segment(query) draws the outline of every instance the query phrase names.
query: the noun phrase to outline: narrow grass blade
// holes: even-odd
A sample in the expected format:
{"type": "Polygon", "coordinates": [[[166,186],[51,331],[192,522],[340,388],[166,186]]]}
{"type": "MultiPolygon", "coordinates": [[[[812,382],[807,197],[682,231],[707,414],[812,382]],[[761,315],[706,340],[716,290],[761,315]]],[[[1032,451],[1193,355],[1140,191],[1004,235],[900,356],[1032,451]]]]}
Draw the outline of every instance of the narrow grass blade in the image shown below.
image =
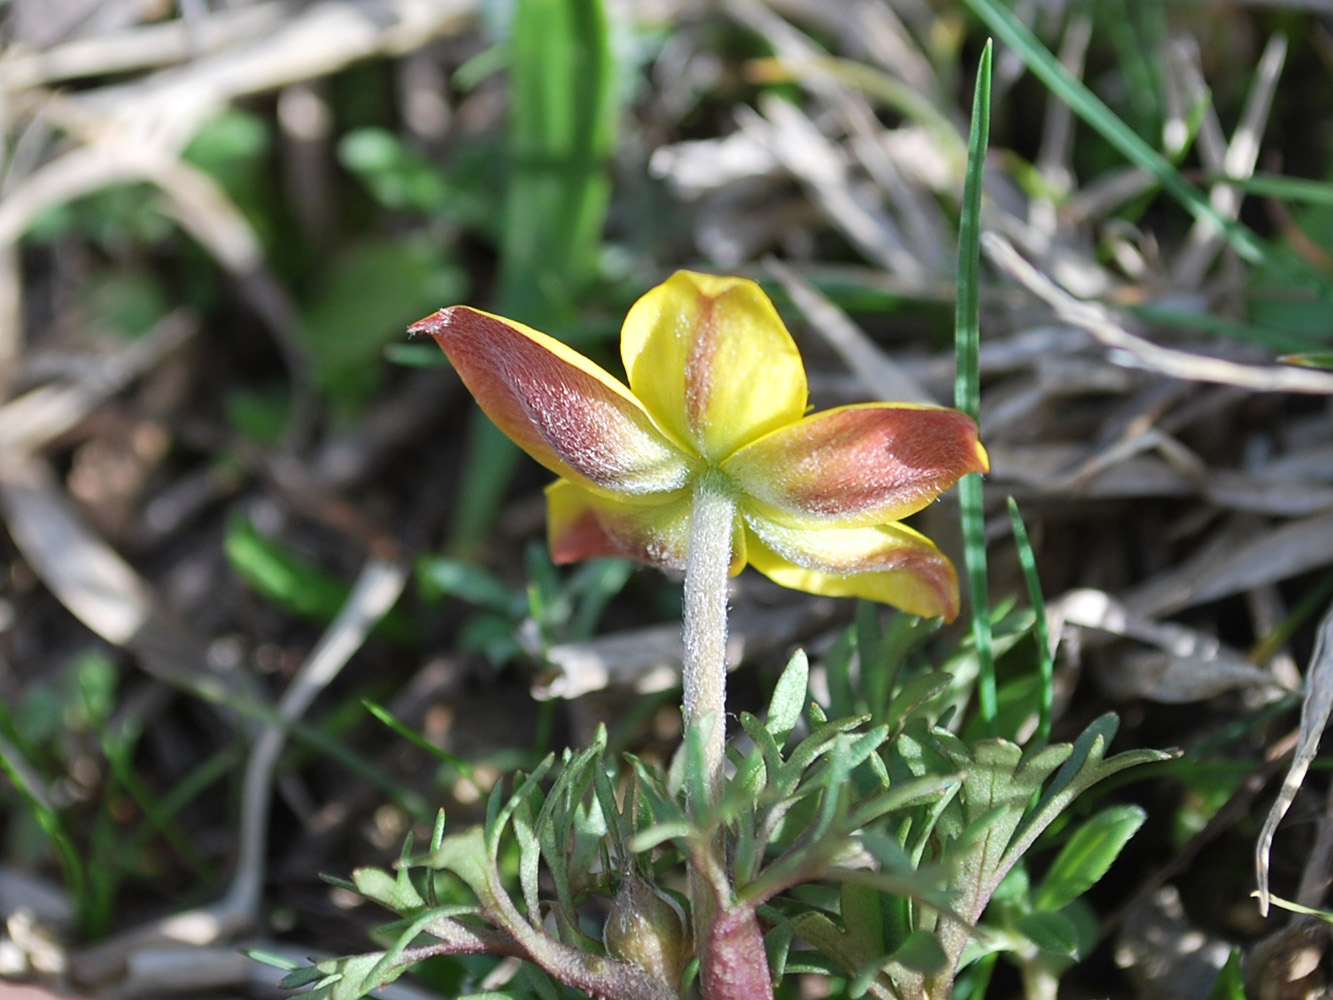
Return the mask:
{"type": "Polygon", "coordinates": [[[511,44],[509,150],[512,164],[501,235],[500,298],[505,313],[527,323],[569,322],[580,297],[596,273],[601,234],[610,193],[608,162],[614,143],[617,108],[615,80],[616,66],[602,0],[526,0],[516,6],[511,44]]]}
{"type": "Polygon", "coordinates": [[[1245,177],[1210,176],[1206,179],[1209,184],[1225,183],[1259,196],[1278,198],[1282,200],[1326,207],[1333,207],[1333,183],[1264,173],[1256,173],[1245,177]]]}
{"type": "MultiPolygon", "coordinates": [[[[603,226],[610,198],[609,159],[614,146],[619,109],[616,81],[618,71],[602,0],[525,0],[515,6],[510,49],[509,172],[500,238],[498,312],[558,336],[574,320],[580,303],[597,276],[603,226]]],[[[488,422],[474,412],[454,520],[450,526],[448,550],[458,557],[472,556],[485,536],[518,466],[519,450],[488,422]]]]}
{"type": "MultiPolygon", "coordinates": [[[[980,393],[978,365],[981,201],[984,165],[989,133],[992,44],[988,41],[981,57],[974,96],[960,225],[955,346],[955,407],[975,418],[979,417],[980,393]]],[[[978,688],[978,710],[987,726],[993,727],[997,712],[997,698],[992,649],[985,546],[983,492],[980,474],[965,475],[959,485],[965,563],[973,633],[979,665],[978,688]]]]}
{"type": "Polygon", "coordinates": [[[1268,256],[1253,232],[1243,225],[1224,218],[1197,189],[1186,182],[1175,167],[1141,138],[1080,81],[1071,75],[1058,60],[1000,0],[966,0],[967,5],[1002,41],[1016,52],[1030,71],[1085,122],[1131,162],[1150,174],[1197,219],[1209,222],[1220,230],[1236,253],[1251,263],[1259,263],[1268,256]]]}
{"type": "Polygon", "coordinates": [[[11,740],[17,734],[6,711],[0,706],[0,755],[0,772],[4,773],[26,803],[34,819],[53,847],[60,862],[66,881],[66,888],[78,908],[81,923],[86,920],[88,878],[80,853],[65,828],[58,813],[48,802],[35,783],[27,780],[33,773],[17,742],[11,740]]]}
{"type": "Polygon", "coordinates": [[[1053,658],[1046,618],[1046,609],[1035,560],[1026,528],[1016,503],[1012,496],[1008,498],[1008,508],[1019,561],[1023,572],[1030,602],[1034,613],[1034,635],[1037,646],[1037,661],[1041,679],[1038,726],[1035,736],[1038,742],[1047,742],[1050,736],[1053,699],[1053,658]]]}
{"type": "Polygon", "coordinates": [[[375,718],[403,738],[437,759],[455,767],[462,776],[470,778],[473,772],[470,764],[464,759],[430,743],[426,738],[397,719],[387,708],[372,700],[363,698],[361,702],[364,708],[375,718]]]}

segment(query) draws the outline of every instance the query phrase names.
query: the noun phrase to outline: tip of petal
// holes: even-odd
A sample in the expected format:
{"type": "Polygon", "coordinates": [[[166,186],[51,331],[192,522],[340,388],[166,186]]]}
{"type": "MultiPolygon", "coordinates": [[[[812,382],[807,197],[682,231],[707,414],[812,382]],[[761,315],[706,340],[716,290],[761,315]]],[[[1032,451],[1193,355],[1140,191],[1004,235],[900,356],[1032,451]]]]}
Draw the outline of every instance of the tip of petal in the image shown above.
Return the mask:
{"type": "Polygon", "coordinates": [[[458,307],[450,307],[441,309],[409,326],[407,331],[410,337],[414,338],[423,335],[438,337],[449,324],[453,313],[458,307]]]}
{"type": "Polygon", "coordinates": [[[988,453],[979,440],[975,443],[977,466],[973,471],[984,473],[990,473],[990,462],[988,453]]]}

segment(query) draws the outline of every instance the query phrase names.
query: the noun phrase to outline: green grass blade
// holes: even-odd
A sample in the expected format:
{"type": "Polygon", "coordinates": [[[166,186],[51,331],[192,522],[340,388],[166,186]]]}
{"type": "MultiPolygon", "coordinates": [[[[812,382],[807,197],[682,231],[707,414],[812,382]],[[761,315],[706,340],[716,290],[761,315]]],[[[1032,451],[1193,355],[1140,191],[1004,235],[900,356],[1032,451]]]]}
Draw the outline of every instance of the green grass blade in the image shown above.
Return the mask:
{"type": "Polygon", "coordinates": [[[1016,52],[1030,71],[1085,122],[1132,163],[1150,174],[1197,219],[1209,222],[1220,230],[1236,253],[1251,263],[1259,263],[1268,257],[1264,247],[1251,230],[1220,215],[1204,195],[1187,183],[1171,163],[1142,139],[1099,98],[1062,66],[1058,60],[1000,0],[965,0],[968,6],[1002,41],[1016,52]]]}
{"type": "Polygon", "coordinates": [[[80,854],[64,825],[59,814],[47,801],[43,794],[26,779],[36,772],[21,748],[12,718],[4,707],[0,704],[0,772],[6,775],[20,796],[26,803],[36,823],[51,843],[65,876],[65,887],[74,903],[81,924],[86,924],[89,917],[89,878],[80,854]]]}
{"type": "Polygon", "coordinates": [[[1264,173],[1256,173],[1245,177],[1209,176],[1208,183],[1225,183],[1259,196],[1276,198],[1285,201],[1328,207],[1333,207],[1333,183],[1264,173]]]}
{"type": "Polygon", "coordinates": [[[1240,342],[1257,344],[1277,353],[1317,349],[1327,342],[1327,337],[1321,337],[1317,330],[1306,331],[1276,328],[1259,323],[1233,320],[1190,310],[1150,304],[1137,304],[1127,308],[1126,312],[1146,323],[1188,331],[1198,331],[1240,342]]]}
{"type": "Polygon", "coordinates": [[[497,511],[501,506],[518,467],[522,453],[475,405],[470,413],[466,436],[466,448],[456,496],[456,505],[450,524],[446,551],[452,558],[466,559],[475,557],[484,544],[497,511]]]}
{"type": "Polygon", "coordinates": [[[1035,618],[1033,626],[1041,681],[1038,724],[1036,740],[1041,743],[1049,742],[1053,701],[1053,658],[1051,653],[1045,605],[1035,560],[1026,528],[1013,496],[1008,498],[1008,509],[1017,552],[1035,618]]]}
{"type": "Polygon", "coordinates": [[[603,224],[610,194],[609,158],[614,145],[617,110],[615,79],[616,66],[602,0],[525,0],[516,6],[511,44],[509,146],[512,165],[502,230],[500,277],[500,303],[506,314],[528,323],[568,322],[573,318],[580,296],[595,276],[603,224]]]}
{"type": "Polygon", "coordinates": [[[471,765],[464,759],[433,744],[423,736],[396,718],[388,708],[368,698],[361,698],[361,704],[374,718],[385,725],[398,735],[433,757],[456,768],[462,776],[470,778],[474,775],[471,765]]]}
{"type": "MultiPolygon", "coordinates": [[[[955,406],[975,419],[979,416],[980,394],[978,363],[981,205],[984,164],[989,135],[992,44],[988,41],[980,60],[974,97],[960,225],[955,346],[956,361],[955,406]]],[[[979,473],[965,475],[959,485],[965,563],[973,632],[979,665],[978,688],[978,710],[985,724],[992,727],[998,710],[992,648],[985,545],[982,481],[979,473]]]]}
{"type": "MultiPolygon", "coordinates": [[[[616,62],[602,0],[524,0],[515,6],[510,52],[509,172],[500,239],[498,312],[557,336],[574,321],[579,305],[597,277],[603,228],[611,192],[609,161],[614,147],[619,110],[616,62]]],[[[455,514],[450,527],[448,551],[463,558],[474,553],[487,532],[518,467],[518,449],[474,411],[455,514]]]]}

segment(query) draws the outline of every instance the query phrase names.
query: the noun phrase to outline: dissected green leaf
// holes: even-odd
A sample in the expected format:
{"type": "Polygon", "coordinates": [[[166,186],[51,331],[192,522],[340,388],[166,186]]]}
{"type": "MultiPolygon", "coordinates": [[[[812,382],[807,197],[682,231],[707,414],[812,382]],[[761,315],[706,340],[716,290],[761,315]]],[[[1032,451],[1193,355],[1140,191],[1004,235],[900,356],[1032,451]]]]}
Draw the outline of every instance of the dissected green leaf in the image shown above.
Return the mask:
{"type": "Polygon", "coordinates": [[[939,671],[931,671],[926,673],[915,675],[906,681],[887,707],[884,721],[889,725],[897,727],[907,720],[920,708],[948,687],[953,678],[949,674],[939,671]]]}
{"type": "Polygon", "coordinates": [[[1079,936],[1077,926],[1059,911],[1040,911],[1019,916],[1015,923],[1016,929],[1041,949],[1054,954],[1073,957],[1077,955],[1079,936]]]}
{"type": "Polygon", "coordinates": [[[891,955],[892,960],[908,969],[927,974],[935,973],[944,968],[948,960],[935,936],[928,932],[919,930],[913,932],[891,955]]]}
{"type": "Polygon", "coordinates": [[[809,662],[804,650],[798,649],[792,656],[780,677],[771,698],[765,722],[766,727],[776,740],[785,740],[798,723],[805,705],[809,674],[809,662]]]}
{"type": "Polygon", "coordinates": [[[860,798],[854,805],[849,820],[849,824],[854,830],[866,827],[885,814],[924,805],[928,806],[949,797],[961,787],[963,779],[958,775],[938,775],[906,782],[898,782],[878,793],[860,798]]]}
{"type": "Polygon", "coordinates": [[[313,988],[301,995],[316,1000],[356,1000],[398,978],[413,963],[409,960],[397,966],[386,967],[383,961],[387,954],[383,951],[318,962],[310,968],[297,970],[286,977],[278,984],[283,988],[294,989],[313,984],[313,988]]]}
{"type": "Polygon", "coordinates": [[[1148,749],[1130,750],[1105,759],[1106,748],[1118,727],[1118,720],[1112,712],[1091,723],[1074,743],[1072,752],[1043,793],[1042,798],[1026,819],[1011,849],[1015,856],[1022,853],[1051,822],[1080,794],[1098,782],[1129,767],[1170,759],[1173,753],[1148,749]]]}
{"type": "Polygon", "coordinates": [[[395,877],[383,869],[366,867],[353,871],[353,883],[360,894],[396,912],[403,913],[415,910],[425,905],[425,901],[408,879],[406,870],[400,870],[395,877]]]}
{"type": "Polygon", "coordinates": [[[781,794],[790,794],[815,759],[826,753],[834,746],[841,735],[857,728],[869,721],[869,715],[834,720],[820,726],[809,736],[802,740],[791,753],[778,773],[771,777],[771,781],[781,794]]]}
{"type": "Polygon", "coordinates": [[[874,956],[884,954],[884,914],[882,904],[882,895],[876,888],[845,881],[840,887],[840,908],[844,935],[848,942],[848,946],[860,954],[874,956]]]}
{"type": "Polygon", "coordinates": [[[1104,809],[1082,824],[1067,841],[1033,897],[1033,906],[1040,910],[1059,910],[1085,892],[1102,878],[1125,845],[1146,819],[1146,812],[1137,805],[1121,805],[1104,809]]]}

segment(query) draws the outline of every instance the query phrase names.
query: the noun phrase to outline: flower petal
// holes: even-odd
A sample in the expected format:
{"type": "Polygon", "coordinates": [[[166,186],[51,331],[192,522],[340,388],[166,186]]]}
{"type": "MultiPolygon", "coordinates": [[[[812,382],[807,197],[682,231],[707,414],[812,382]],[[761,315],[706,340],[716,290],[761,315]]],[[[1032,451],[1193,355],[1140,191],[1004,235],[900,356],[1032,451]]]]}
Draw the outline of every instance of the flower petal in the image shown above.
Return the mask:
{"type": "Polygon", "coordinates": [[[637,504],[619,503],[592,493],[562,478],[546,488],[548,511],[548,539],[554,563],[563,564],[601,556],[617,556],[659,567],[684,570],[686,561],[689,533],[690,500],[688,490],[664,504],[637,504]]]}
{"type": "Polygon", "coordinates": [[[623,386],[591,361],[554,339],[515,322],[462,306],[444,309],[416,323],[409,332],[428,332],[444,351],[487,416],[532,457],[557,474],[605,494],[643,494],[671,491],[685,484],[692,462],[682,448],[658,428],[640,403],[623,386]]]}
{"type": "Polygon", "coordinates": [[[772,304],[755,282],[680,271],[639,299],[627,315],[622,332],[621,351],[632,391],[667,430],[695,447],[702,456],[717,462],[757,437],[803,416],[807,401],[807,384],[799,351],[772,304]]]}
{"type": "Polygon", "coordinates": [[[720,468],[772,518],[791,525],[852,527],[896,521],[919,510],[968,472],[988,470],[988,458],[977,438],[976,424],[957,410],[909,404],[861,404],[824,411],[769,433],[729,457],[720,468]]]}
{"type": "Polygon", "coordinates": [[[804,529],[784,527],[754,516],[747,516],[747,552],[751,565],[782,586],[828,596],[853,596],[886,603],[923,617],[941,616],[952,622],[959,610],[958,580],[953,567],[928,538],[901,523],[849,529],[804,529]]]}
{"type": "MultiPolygon", "coordinates": [[[[632,503],[610,500],[585,490],[566,480],[557,480],[546,488],[548,508],[548,539],[554,563],[563,564],[601,556],[618,556],[656,567],[684,571],[687,561],[692,505],[688,489],[665,497],[661,503],[632,503]]],[[[732,574],[739,573],[745,563],[745,536],[738,518],[733,537],[732,574]]]]}

